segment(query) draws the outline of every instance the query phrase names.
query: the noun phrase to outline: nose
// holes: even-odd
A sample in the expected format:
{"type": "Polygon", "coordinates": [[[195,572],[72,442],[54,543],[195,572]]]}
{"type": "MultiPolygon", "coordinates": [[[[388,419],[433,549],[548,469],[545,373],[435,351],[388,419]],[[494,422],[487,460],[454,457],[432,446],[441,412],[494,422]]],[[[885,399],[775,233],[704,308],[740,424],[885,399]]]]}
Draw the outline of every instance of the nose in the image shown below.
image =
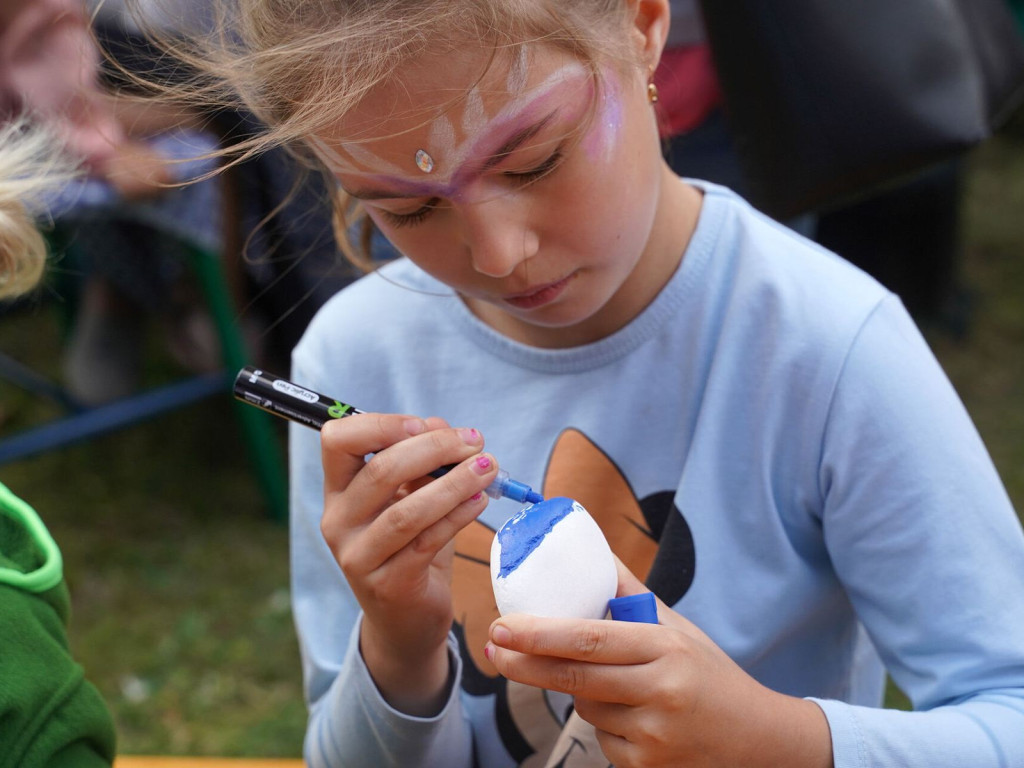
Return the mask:
{"type": "Polygon", "coordinates": [[[523,262],[535,255],[539,248],[539,239],[531,221],[527,204],[517,196],[506,193],[487,200],[478,200],[464,206],[462,214],[464,242],[473,266],[476,271],[487,276],[496,278],[508,276],[523,262]]]}

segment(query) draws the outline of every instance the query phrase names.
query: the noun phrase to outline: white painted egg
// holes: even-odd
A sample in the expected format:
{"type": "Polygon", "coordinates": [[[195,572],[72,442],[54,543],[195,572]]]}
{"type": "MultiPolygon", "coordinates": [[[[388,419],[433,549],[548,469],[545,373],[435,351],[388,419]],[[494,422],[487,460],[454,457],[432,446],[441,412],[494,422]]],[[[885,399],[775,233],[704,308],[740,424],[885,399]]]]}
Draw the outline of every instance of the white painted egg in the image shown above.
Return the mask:
{"type": "Polygon", "coordinates": [[[600,619],[606,615],[609,600],[615,597],[617,586],[617,571],[611,550],[600,528],[582,505],[572,499],[556,497],[526,507],[507,521],[497,532],[491,545],[490,564],[492,584],[498,609],[501,614],[519,612],[548,617],[585,618],[600,619]]]}

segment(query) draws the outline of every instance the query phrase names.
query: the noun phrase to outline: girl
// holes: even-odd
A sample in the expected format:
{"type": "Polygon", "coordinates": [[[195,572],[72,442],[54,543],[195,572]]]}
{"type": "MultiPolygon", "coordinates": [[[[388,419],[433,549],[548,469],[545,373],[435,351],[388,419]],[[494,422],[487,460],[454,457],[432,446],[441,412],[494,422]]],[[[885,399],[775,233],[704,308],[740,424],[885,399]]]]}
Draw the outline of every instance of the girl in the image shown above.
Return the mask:
{"type": "Polygon", "coordinates": [[[1024,545],[1018,520],[964,409],[896,297],[841,260],[761,216],[723,187],[675,178],[661,157],[650,82],[670,26],[667,0],[409,0],[389,2],[251,0],[228,13],[239,21],[217,71],[273,129],[266,142],[298,139],[336,180],[341,232],[359,209],[405,256],[343,291],[322,310],[293,354],[295,380],[375,412],[291,434],[293,599],[311,715],[304,749],[312,766],[906,766],[1024,766],[1024,545]],[[621,561],[620,595],[651,589],[661,598],[659,626],[496,615],[486,566],[490,537],[517,505],[484,497],[500,458],[512,475],[549,495],[576,497],[596,517],[621,561]],[[886,669],[909,696],[916,713],[880,710],[886,669]],[[449,462],[459,465],[438,481],[424,476],[449,462]]]}

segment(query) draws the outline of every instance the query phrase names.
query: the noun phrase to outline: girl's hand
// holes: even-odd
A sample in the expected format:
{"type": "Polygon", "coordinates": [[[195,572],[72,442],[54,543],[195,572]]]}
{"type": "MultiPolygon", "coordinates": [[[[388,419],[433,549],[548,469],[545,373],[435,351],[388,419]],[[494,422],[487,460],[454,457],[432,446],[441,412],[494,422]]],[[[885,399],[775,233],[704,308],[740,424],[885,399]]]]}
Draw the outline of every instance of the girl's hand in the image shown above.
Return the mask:
{"type": "Polygon", "coordinates": [[[487,506],[484,490],[498,472],[495,460],[482,452],[483,438],[477,430],[450,428],[444,421],[391,414],[360,414],[324,424],[321,437],[325,482],[325,506],[320,529],[364,612],[359,643],[363,658],[384,698],[398,710],[424,716],[436,713],[447,697],[449,673],[446,638],[453,620],[451,581],[454,536],[487,506]],[[455,468],[437,480],[425,476],[444,465],[457,463],[455,468]]]}
{"type": "MultiPolygon", "coordinates": [[[[743,671],[698,628],[658,600],[659,625],[600,620],[547,619],[520,614],[504,616],[492,624],[487,653],[502,675],[522,683],[573,694],[577,714],[595,727],[597,738],[606,758],[618,768],[658,766],[686,767],[779,766],[826,768],[832,766],[831,737],[825,716],[815,703],[769,691],[743,671]]],[[[619,596],[647,591],[643,584],[619,562],[619,596]]]]}

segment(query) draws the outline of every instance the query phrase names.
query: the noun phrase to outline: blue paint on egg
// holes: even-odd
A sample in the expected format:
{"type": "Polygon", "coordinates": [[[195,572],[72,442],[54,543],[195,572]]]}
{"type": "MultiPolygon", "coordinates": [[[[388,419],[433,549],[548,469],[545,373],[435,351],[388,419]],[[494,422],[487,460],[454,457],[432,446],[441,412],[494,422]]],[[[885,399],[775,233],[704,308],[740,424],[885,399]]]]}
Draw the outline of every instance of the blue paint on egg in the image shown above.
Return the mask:
{"type": "Polygon", "coordinates": [[[573,510],[574,500],[564,497],[555,497],[527,507],[508,520],[499,530],[497,534],[501,552],[499,578],[504,578],[516,570],[539,545],[556,524],[567,516],[573,510]]]}

